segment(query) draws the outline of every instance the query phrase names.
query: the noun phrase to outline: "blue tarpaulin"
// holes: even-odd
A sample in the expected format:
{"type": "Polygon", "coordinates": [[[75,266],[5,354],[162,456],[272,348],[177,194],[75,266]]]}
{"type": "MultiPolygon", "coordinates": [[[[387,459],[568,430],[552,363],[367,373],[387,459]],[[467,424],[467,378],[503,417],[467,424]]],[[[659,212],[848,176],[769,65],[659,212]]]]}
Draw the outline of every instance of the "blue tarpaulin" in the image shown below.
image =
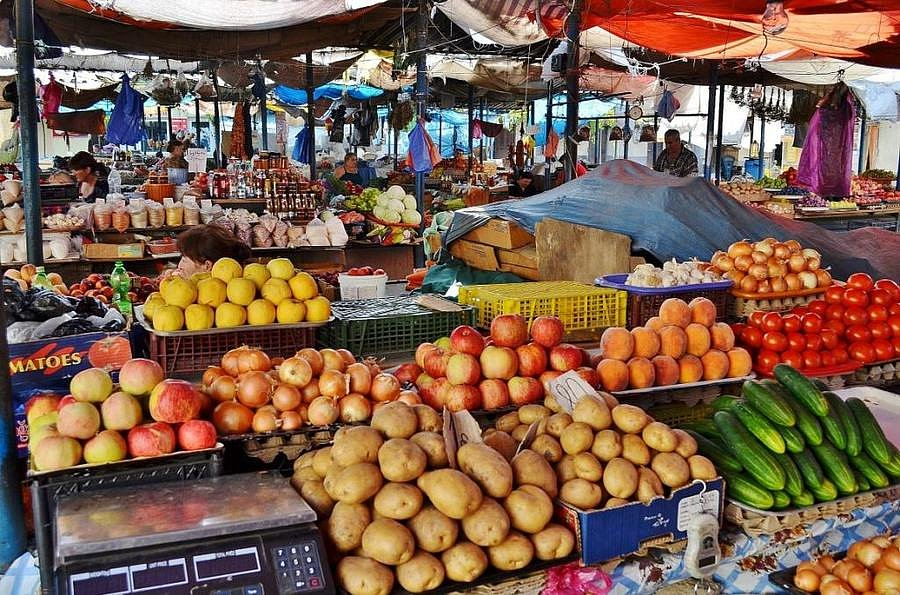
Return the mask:
{"type": "MultiPolygon", "coordinates": [[[[355,100],[368,100],[382,95],[384,90],[366,85],[359,85],[347,86],[336,83],[328,83],[314,89],[312,99],[317,100],[322,98],[335,99],[341,98],[344,94],[355,100]]],[[[289,105],[304,105],[308,103],[306,90],[279,85],[274,90],[275,97],[280,101],[289,105]]]]}
{"type": "Polygon", "coordinates": [[[870,227],[847,232],[831,232],[815,224],[789,219],[748,207],[725,195],[703,178],[696,177],[680,178],[658,173],[631,161],[615,160],[604,164],[582,177],[530,198],[504,201],[457,211],[444,239],[447,245],[492,218],[511,219],[533,234],[538,222],[547,217],[631,236],[633,251],[645,250],[661,261],[670,260],[709,259],[716,250],[726,249],[731,243],[743,239],[757,240],[770,237],[783,241],[796,238],[802,246],[816,249],[821,253],[823,266],[830,267],[834,278],[845,279],[854,272],[866,272],[877,277],[900,279],[900,234],[870,227]]]}

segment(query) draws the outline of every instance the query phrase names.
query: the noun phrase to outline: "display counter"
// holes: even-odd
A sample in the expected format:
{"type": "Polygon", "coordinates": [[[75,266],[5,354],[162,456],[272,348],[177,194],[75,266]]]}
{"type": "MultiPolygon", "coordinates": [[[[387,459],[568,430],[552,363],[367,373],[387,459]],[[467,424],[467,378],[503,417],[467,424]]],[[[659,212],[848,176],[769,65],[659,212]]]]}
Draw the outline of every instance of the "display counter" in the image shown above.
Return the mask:
{"type": "Polygon", "coordinates": [[[900,233],[900,206],[880,209],[863,209],[856,211],[835,211],[816,213],[795,214],[793,219],[812,222],[826,229],[833,231],[848,231],[864,227],[876,227],[900,233]]]}

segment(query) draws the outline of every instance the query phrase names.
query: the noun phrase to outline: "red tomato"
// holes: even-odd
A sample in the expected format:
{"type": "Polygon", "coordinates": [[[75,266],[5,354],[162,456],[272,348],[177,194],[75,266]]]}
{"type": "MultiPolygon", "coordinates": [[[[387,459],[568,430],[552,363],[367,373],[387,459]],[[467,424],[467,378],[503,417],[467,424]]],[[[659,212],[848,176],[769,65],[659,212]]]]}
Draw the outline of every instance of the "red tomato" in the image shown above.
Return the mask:
{"type": "Polygon", "coordinates": [[[891,293],[886,290],[876,288],[869,292],[869,298],[870,304],[882,305],[886,307],[895,302],[896,301],[891,293]]]}
{"type": "Polygon", "coordinates": [[[815,312],[811,312],[802,316],[801,320],[803,328],[803,332],[809,334],[817,333],[821,331],[823,324],[823,320],[821,315],[815,312]]]}
{"type": "Polygon", "coordinates": [[[781,362],[787,364],[796,369],[803,369],[803,358],[800,352],[792,351],[787,351],[781,354],[781,362]]]}
{"type": "Polygon", "coordinates": [[[871,333],[868,327],[864,325],[850,325],[846,331],[846,338],[850,343],[863,341],[868,342],[871,338],[871,333]]]}
{"type": "Polygon", "coordinates": [[[866,342],[859,341],[851,343],[848,349],[849,355],[852,360],[858,361],[864,363],[871,363],[875,361],[876,353],[872,345],[866,342]]]}
{"type": "Polygon", "coordinates": [[[893,359],[894,351],[891,341],[884,339],[877,339],[872,341],[871,345],[875,351],[876,357],[876,361],[884,361],[893,359]]]}
{"type": "Polygon", "coordinates": [[[754,326],[749,326],[744,329],[741,335],[741,342],[754,349],[759,348],[762,344],[763,332],[754,326]]]}
{"type": "Polygon", "coordinates": [[[767,349],[761,349],[757,354],[755,359],[758,368],[764,372],[770,372],[780,361],[778,353],[767,349]]]}
{"type": "Polygon", "coordinates": [[[749,317],[748,321],[751,326],[762,329],[762,321],[767,312],[759,310],[753,312],[749,317]]]}
{"type": "Polygon", "coordinates": [[[881,279],[875,282],[874,287],[876,289],[887,291],[893,298],[894,302],[900,301],[900,285],[896,282],[890,279],[881,279]]]}
{"type": "Polygon", "coordinates": [[[748,325],[744,323],[735,323],[731,325],[732,331],[735,337],[740,337],[742,332],[748,325]]]}
{"type": "Polygon", "coordinates": [[[849,288],[845,290],[842,301],[845,306],[853,306],[866,307],[868,304],[868,294],[864,291],[860,289],[849,288]]]}
{"type": "Polygon", "coordinates": [[[835,356],[832,352],[828,351],[820,352],[821,366],[824,368],[828,368],[833,366],[836,364],[836,360],[835,356]]]}
{"type": "Polygon", "coordinates": [[[895,356],[900,357],[900,336],[896,336],[892,338],[891,342],[895,352],[895,356]]]}
{"type": "Polygon", "coordinates": [[[806,349],[819,352],[822,348],[824,343],[820,334],[810,334],[805,336],[806,342],[806,349]]]}
{"type": "Polygon", "coordinates": [[[826,310],[829,305],[823,300],[819,299],[811,301],[808,305],[809,311],[824,316],[826,310]]]}
{"type": "Polygon", "coordinates": [[[893,336],[900,337],[900,315],[892,315],[888,317],[887,323],[892,331],[893,336]]]}
{"type": "Polygon", "coordinates": [[[846,310],[845,305],[838,303],[836,304],[829,304],[826,310],[825,319],[830,320],[842,320],[844,314],[846,310]]]}
{"type": "Polygon", "coordinates": [[[863,291],[869,291],[874,285],[872,277],[865,273],[855,273],[850,275],[847,281],[847,286],[851,288],[859,289],[863,291]]]}
{"type": "Polygon", "coordinates": [[[897,302],[891,305],[890,305],[888,309],[889,315],[900,315],[900,302],[897,302]]]}
{"type": "Polygon", "coordinates": [[[887,320],[888,316],[888,310],[884,305],[872,304],[866,309],[869,322],[882,322],[887,320]]]}
{"type": "Polygon", "coordinates": [[[841,304],[844,292],[844,287],[836,285],[832,285],[826,289],[824,296],[826,303],[831,304],[841,304]]]}
{"type": "Polygon", "coordinates": [[[762,329],[767,332],[777,332],[783,330],[783,322],[780,314],[776,312],[767,312],[762,319],[762,329]]]}
{"type": "Polygon", "coordinates": [[[836,348],[839,342],[839,337],[837,333],[830,328],[823,328],[820,334],[821,339],[823,348],[830,350],[836,348]]]}
{"type": "Polygon", "coordinates": [[[785,352],[788,348],[788,341],[783,333],[776,331],[770,331],[763,334],[763,344],[766,348],[776,352],[785,352]]]}
{"type": "Polygon", "coordinates": [[[783,331],[786,333],[795,333],[800,331],[802,327],[801,319],[799,315],[792,313],[790,313],[783,316],[783,331]]]}
{"type": "Polygon", "coordinates": [[[843,348],[837,348],[831,351],[833,355],[835,360],[835,365],[841,365],[845,363],[849,360],[849,355],[847,350],[843,348]]]}
{"type": "Polygon", "coordinates": [[[840,320],[828,320],[825,326],[834,331],[841,338],[844,334],[846,329],[846,325],[840,320]]]}
{"type": "Polygon", "coordinates": [[[821,361],[819,353],[816,351],[810,350],[806,350],[801,353],[803,360],[803,369],[815,369],[821,367],[821,361]]]}
{"type": "Polygon", "coordinates": [[[809,308],[806,306],[797,306],[793,308],[791,312],[796,315],[801,316],[809,312],[809,308]]]}
{"type": "Polygon", "coordinates": [[[803,351],[806,347],[806,336],[801,333],[797,332],[792,332],[787,334],[789,349],[793,351],[803,351]]]}
{"type": "Polygon", "coordinates": [[[889,340],[893,335],[891,328],[886,322],[870,322],[868,326],[872,339],[876,339],[889,340]]]}
{"type": "Polygon", "coordinates": [[[868,321],[868,316],[867,312],[864,308],[856,306],[850,306],[845,310],[843,321],[846,325],[865,325],[868,321]]]}

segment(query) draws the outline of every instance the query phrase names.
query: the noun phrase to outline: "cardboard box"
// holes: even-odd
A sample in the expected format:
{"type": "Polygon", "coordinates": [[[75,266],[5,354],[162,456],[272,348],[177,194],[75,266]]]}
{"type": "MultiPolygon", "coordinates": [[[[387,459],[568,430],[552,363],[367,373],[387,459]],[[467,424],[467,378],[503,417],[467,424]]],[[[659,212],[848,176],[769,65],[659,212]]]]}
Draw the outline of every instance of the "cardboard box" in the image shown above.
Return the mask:
{"type": "Polygon", "coordinates": [[[467,233],[463,239],[504,249],[511,250],[534,243],[534,237],[514,222],[500,219],[490,219],[487,223],[467,233]]]}
{"type": "Polygon", "coordinates": [[[450,251],[453,256],[463,261],[467,264],[475,268],[487,271],[495,271],[499,269],[500,264],[496,255],[496,251],[494,247],[461,239],[454,242],[450,245],[450,251]]]}
{"type": "Polygon", "coordinates": [[[512,273],[530,281],[541,281],[539,269],[513,265],[515,264],[510,264],[500,263],[500,270],[502,271],[512,273]]]}
{"type": "Polygon", "coordinates": [[[84,244],[83,249],[84,257],[88,259],[135,259],[144,257],[144,241],[136,242],[114,243],[109,242],[84,244]]]}
{"type": "Polygon", "coordinates": [[[538,258],[536,246],[533,243],[514,250],[510,250],[500,249],[497,251],[499,260],[501,264],[513,265],[519,267],[534,269],[538,269],[538,258]]]}
{"type": "Polygon", "coordinates": [[[720,478],[705,483],[698,481],[673,491],[669,498],[657,498],[648,503],[636,502],[608,509],[585,511],[560,502],[557,506],[557,516],[575,533],[578,548],[583,564],[595,564],[637,552],[649,546],[675,543],[686,539],[688,526],[693,516],[701,512],[705,512],[717,517],[721,523],[724,506],[724,481],[720,478]]]}

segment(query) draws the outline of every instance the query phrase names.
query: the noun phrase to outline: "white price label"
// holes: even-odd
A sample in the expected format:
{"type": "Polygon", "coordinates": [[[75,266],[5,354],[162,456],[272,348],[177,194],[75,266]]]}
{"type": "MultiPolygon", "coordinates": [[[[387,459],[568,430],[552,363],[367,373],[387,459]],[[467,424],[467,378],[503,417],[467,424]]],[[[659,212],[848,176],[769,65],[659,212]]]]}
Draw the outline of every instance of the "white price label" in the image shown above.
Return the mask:
{"type": "Polygon", "coordinates": [[[208,153],[205,148],[188,148],[185,157],[188,163],[188,171],[191,173],[197,173],[206,171],[208,153]]]}
{"type": "Polygon", "coordinates": [[[456,451],[465,444],[472,442],[482,442],[481,428],[469,411],[451,412],[444,408],[443,413],[443,435],[449,463],[451,468],[456,468],[456,451]]]}
{"type": "Polygon", "coordinates": [[[519,454],[523,450],[529,448],[531,444],[537,436],[540,423],[537,421],[532,423],[522,440],[519,444],[516,450],[515,454],[519,454]]]}
{"type": "Polygon", "coordinates": [[[698,515],[702,513],[707,513],[718,519],[720,496],[719,490],[709,490],[696,495],[684,498],[679,502],[677,518],[677,531],[686,531],[690,525],[691,521],[698,515]]]}
{"type": "Polygon", "coordinates": [[[569,371],[552,380],[548,384],[549,390],[556,400],[565,411],[571,413],[576,403],[583,397],[587,395],[594,396],[598,396],[597,391],[592,387],[574,371],[569,371]]]}

